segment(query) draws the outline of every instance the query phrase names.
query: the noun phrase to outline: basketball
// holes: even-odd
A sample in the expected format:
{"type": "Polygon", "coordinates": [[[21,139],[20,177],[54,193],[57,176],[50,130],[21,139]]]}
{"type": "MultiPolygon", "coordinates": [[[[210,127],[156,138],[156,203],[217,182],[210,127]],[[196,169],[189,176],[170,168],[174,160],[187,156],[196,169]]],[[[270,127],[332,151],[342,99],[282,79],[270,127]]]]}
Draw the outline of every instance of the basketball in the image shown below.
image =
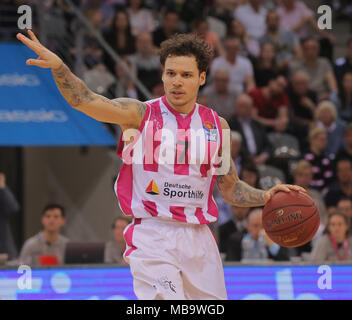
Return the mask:
{"type": "Polygon", "coordinates": [[[276,243],[283,247],[296,247],[304,245],[312,239],[317,231],[320,223],[319,211],[316,205],[310,196],[305,193],[292,191],[287,193],[282,191],[275,194],[267,203],[264,208],[262,218],[263,227],[270,239],[276,243]]]}

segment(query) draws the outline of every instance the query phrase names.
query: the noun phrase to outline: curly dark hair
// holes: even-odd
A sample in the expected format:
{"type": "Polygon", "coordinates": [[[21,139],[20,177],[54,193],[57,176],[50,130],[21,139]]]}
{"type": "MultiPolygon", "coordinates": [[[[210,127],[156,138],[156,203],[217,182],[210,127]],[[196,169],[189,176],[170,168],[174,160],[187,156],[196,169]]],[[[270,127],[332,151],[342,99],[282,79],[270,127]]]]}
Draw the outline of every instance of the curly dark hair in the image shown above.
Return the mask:
{"type": "Polygon", "coordinates": [[[162,66],[165,66],[165,62],[168,57],[173,56],[194,56],[196,59],[198,68],[200,73],[207,72],[210,63],[213,55],[213,52],[208,43],[198,37],[194,34],[177,34],[170,38],[171,39],[166,40],[161,43],[160,58],[160,62],[162,66]]]}

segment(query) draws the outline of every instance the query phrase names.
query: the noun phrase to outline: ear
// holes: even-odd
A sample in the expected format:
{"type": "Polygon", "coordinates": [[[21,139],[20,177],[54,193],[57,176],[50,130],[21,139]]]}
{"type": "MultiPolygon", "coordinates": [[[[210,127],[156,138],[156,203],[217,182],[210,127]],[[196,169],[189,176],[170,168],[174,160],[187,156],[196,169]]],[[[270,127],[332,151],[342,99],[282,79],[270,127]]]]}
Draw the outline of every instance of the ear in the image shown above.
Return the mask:
{"type": "Polygon", "coordinates": [[[202,72],[200,75],[200,86],[203,86],[205,84],[206,80],[206,72],[202,72]]]}

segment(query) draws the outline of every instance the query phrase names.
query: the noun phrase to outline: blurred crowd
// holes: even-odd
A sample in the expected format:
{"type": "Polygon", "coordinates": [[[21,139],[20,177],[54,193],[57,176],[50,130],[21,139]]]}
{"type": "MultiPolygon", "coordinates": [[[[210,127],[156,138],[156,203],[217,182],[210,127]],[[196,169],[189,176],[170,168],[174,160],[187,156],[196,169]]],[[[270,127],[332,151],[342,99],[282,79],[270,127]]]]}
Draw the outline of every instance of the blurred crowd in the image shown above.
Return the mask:
{"type": "MultiPolygon", "coordinates": [[[[164,95],[158,51],[162,42],[175,34],[192,32],[207,41],[215,53],[208,73],[206,85],[200,89],[198,103],[211,107],[227,120],[231,129],[232,156],[240,178],[252,186],[267,189],[278,183],[294,183],[307,189],[319,208],[321,225],[314,239],[304,246],[292,249],[282,248],[272,242],[263,230],[261,223],[261,208],[237,208],[224,202],[215,190],[215,196],[219,209],[219,221],[212,226],[223,258],[228,261],[279,260],[301,259],[311,261],[352,260],[352,245],[350,231],[352,212],[352,35],[345,45],[345,57],[334,57],[334,50],[336,39],[332,32],[320,29],[317,22],[317,14],[310,9],[307,1],[295,0],[126,0],[74,0],[74,4],[78,6],[85,17],[124,62],[127,69],[120,66],[103,48],[94,35],[86,31],[83,38],[83,59],[85,67],[82,76],[90,88],[110,98],[122,96],[146,100],[145,96],[128,76],[127,70],[141,81],[154,97],[164,95]]],[[[68,240],[58,235],[52,238],[46,231],[46,213],[56,211],[64,223],[64,210],[58,206],[43,211],[43,231],[25,243],[20,257],[30,256],[30,246],[47,250],[45,243],[56,242],[58,251],[68,240]]],[[[64,0],[48,0],[43,2],[63,37],[72,32],[73,13],[64,0]]],[[[331,0],[329,3],[337,19],[352,20],[352,6],[349,1],[331,0]]],[[[36,0],[5,0],[9,16],[19,4],[38,4],[36,0]]],[[[115,243],[106,246],[111,259],[121,253],[123,248],[117,237],[115,243]]],[[[58,41],[49,41],[49,48],[59,53],[63,51],[58,41]]],[[[9,31],[0,33],[0,40],[7,40],[15,36],[9,31]]],[[[3,187],[0,191],[0,202],[8,191],[3,187]]],[[[127,222],[123,220],[115,221],[114,229],[127,222]]],[[[75,57],[75,47],[69,49],[69,55],[75,57]]],[[[6,21],[2,21],[0,27],[6,27],[6,21]]]]}

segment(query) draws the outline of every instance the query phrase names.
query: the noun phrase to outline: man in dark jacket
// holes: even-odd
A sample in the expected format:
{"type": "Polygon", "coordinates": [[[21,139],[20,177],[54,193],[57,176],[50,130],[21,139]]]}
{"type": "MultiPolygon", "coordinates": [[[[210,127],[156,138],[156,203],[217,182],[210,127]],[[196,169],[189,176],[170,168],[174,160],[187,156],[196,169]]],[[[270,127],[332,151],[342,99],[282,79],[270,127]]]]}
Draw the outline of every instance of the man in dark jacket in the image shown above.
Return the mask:
{"type": "Polygon", "coordinates": [[[6,178],[5,174],[0,172],[0,253],[4,253],[8,254],[8,259],[10,260],[16,258],[17,252],[10,227],[9,220],[12,214],[16,213],[20,208],[18,203],[14,196],[10,190],[6,185],[6,178]]]}

